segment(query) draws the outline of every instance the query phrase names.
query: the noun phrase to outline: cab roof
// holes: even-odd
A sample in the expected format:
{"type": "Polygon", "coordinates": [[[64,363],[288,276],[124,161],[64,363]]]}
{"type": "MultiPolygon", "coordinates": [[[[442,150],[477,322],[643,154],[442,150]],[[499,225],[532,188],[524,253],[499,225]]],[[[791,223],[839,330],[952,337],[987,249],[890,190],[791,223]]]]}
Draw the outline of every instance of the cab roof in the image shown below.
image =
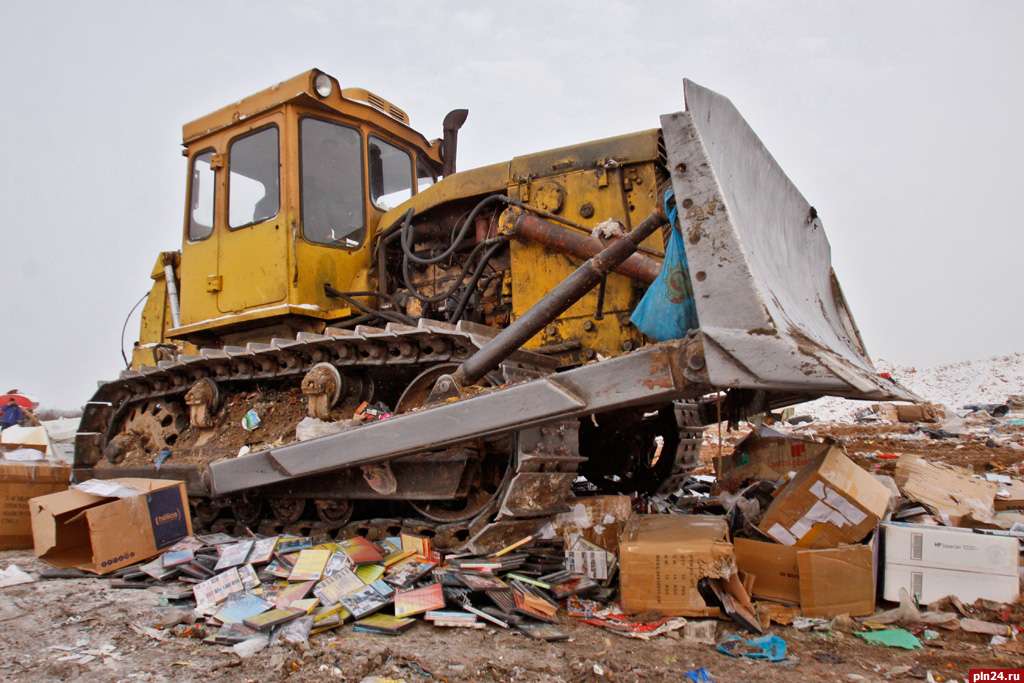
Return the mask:
{"type": "Polygon", "coordinates": [[[410,127],[407,113],[383,98],[363,88],[341,88],[337,80],[321,70],[313,68],[185,124],[182,130],[182,137],[184,145],[228,127],[236,123],[289,102],[297,102],[335,112],[356,116],[367,121],[389,127],[397,123],[405,130],[405,134],[415,136],[424,148],[431,147],[430,143],[420,134],[410,127]],[[322,97],[316,92],[315,79],[322,74],[329,78],[333,86],[329,95],[322,97]]]}

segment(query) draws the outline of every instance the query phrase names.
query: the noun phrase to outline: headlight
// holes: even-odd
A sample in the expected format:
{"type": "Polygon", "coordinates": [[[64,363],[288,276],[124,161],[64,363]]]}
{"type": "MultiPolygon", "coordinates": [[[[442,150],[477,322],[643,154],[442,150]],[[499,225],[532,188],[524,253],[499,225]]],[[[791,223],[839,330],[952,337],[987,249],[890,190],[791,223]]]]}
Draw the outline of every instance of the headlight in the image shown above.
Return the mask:
{"type": "Polygon", "coordinates": [[[322,98],[330,96],[333,90],[333,84],[331,78],[325,74],[321,73],[315,77],[314,84],[314,88],[317,94],[322,98]]]}

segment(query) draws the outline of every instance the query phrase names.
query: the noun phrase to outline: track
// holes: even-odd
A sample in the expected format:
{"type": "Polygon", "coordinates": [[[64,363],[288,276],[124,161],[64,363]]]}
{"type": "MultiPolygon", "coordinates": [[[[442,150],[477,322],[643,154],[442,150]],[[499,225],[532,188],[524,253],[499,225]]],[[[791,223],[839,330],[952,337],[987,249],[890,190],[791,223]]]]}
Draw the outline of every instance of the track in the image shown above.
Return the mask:
{"type": "MultiPolygon", "coordinates": [[[[576,418],[524,429],[501,438],[483,438],[392,460],[381,473],[354,467],[328,475],[307,477],[240,495],[211,498],[203,461],[183,463],[173,443],[187,430],[200,432],[216,424],[218,409],[255,385],[272,385],[291,392],[292,410],[302,414],[296,392],[301,385],[309,412],[325,410],[313,404],[324,396],[308,378],[337,371],[342,384],[326,388],[338,396],[338,407],[380,397],[389,405],[418,404],[407,398],[419,377],[447,364],[462,362],[498,331],[465,322],[455,326],[422,319],[417,327],[391,324],[384,328],[356,327],[354,331],[329,328],[324,335],[301,333],[294,339],[275,339],[270,343],[202,350],[198,355],[160,363],[158,367],[124,372],[118,380],[101,385],[85,409],[76,445],[77,478],[135,476],[181,479],[187,481],[196,527],[236,532],[243,527],[266,533],[385,536],[401,530],[434,536],[437,547],[465,547],[481,553],[533,532],[551,515],[564,510],[581,462],[576,418]],[[168,447],[175,455],[159,470],[151,463],[151,453],[168,447]],[[123,459],[127,444],[149,454],[142,464],[123,459]],[[371,519],[352,522],[354,501],[369,509],[371,519]],[[138,443],[140,424],[157,433],[147,445],[138,443]],[[398,391],[410,387],[401,400],[398,391]]],[[[506,384],[553,373],[554,361],[543,355],[519,350],[509,358],[492,382],[506,384]]],[[[691,445],[690,433],[681,428],[681,439],[691,445]]]]}

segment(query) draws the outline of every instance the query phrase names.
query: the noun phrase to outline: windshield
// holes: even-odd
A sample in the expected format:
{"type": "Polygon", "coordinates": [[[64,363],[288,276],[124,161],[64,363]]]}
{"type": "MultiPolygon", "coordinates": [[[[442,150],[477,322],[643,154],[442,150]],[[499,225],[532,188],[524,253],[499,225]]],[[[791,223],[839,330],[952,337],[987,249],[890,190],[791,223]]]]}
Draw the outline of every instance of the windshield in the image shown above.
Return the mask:
{"type": "Polygon", "coordinates": [[[311,242],[349,248],[359,247],[365,236],[362,179],[361,141],[360,133],[353,128],[311,118],[303,118],[300,125],[302,208],[303,235],[311,242]]]}

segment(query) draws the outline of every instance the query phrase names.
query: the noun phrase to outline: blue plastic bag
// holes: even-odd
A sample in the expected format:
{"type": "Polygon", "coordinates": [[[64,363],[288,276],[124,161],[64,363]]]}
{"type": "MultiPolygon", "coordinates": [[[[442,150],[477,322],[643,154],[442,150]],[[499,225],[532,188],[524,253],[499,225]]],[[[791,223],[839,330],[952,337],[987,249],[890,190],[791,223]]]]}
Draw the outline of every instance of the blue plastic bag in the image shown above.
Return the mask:
{"type": "Polygon", "coordinates": [[[670,188],[663,196],[665,211],[672,227],[661,271],[649,288],[631,315],[631,322],[648,337],[657,341],[663,341],[685,337],[688,331],[699,327],[696,307],[680,225],[673,192],[670,188]]]}
{"type": "Polygon", "coordinates": [[[786,642],[777,635],[767,635],[751,639],[745,639],[734,634],[728,634],[717,644],[716,649],[720,652],[729,656],[736,657],[742,656],[747,658],[772,662],[778,662],[786,659],[786,642]]]}

